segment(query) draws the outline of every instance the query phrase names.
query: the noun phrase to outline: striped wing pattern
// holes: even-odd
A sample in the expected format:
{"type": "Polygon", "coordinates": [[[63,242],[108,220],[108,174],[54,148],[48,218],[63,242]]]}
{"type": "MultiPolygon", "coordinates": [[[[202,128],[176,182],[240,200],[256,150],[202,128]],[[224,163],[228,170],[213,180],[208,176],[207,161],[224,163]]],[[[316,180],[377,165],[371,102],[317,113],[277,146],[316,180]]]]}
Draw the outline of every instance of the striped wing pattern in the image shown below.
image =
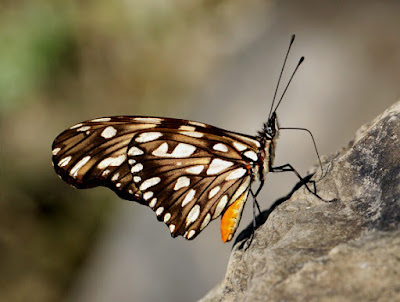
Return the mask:
{"type": "MultiPolygon", "coordinates": [[[[188,239],[193,239],[207,226],[209,222],[224,213],[235,201],[240,200],[243,205],[246,200],[250,186],[255,176],[255,171],[260,163],[258,152],[261,146],[255,138],[227,131],[201,123],[177,119],[129,116],[101,118],[77,124],[59,135],[53,143],[53,164],[57,172],[65,181],[78,188],[88,188],[96,186],[106,186],[116,192],[120,197],[147,205],[156,213],[158,220],[166,222],[173,237],[181,235],[188,239]]],[[[240,218],[242,207],[236,218],[240,218]]]]}

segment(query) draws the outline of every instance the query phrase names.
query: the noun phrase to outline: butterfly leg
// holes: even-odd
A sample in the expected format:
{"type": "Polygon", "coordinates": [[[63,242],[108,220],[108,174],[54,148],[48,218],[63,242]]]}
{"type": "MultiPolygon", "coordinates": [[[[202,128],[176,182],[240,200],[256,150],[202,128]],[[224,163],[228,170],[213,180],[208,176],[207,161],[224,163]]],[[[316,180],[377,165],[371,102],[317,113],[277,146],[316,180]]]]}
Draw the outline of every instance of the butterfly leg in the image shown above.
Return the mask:
{"type": "Polygon", "coordinates": [[[304,186],[305,184],[306,189],[312,194],[322,200],[323,200],[317,193],[316,185],[314,180],[307,180],[303,178],[291,164],[286,164],[284,165],[275,167],[271,167],[270,170],[272,172],[293,172],[299,179],[304,186]],[[313,187],[312,189],[309,188],[307,184],[310,183],[311,183],[313,187]]]}
{"type": "Polygon", "coordinates": [[[258,213],[261,214],[261,211],[260,206],[256,198],[258,194],[261,190],[264,184],[264,180],[262,179],[260,184],[255,194],[250,188],[250,192],[253,198],[253,222],[252,226],[253,226],[252,232],[250,236],[246,242],[244,248],[244,250],[247,250],[250,246],[252,242],[254,237],[254,233],[257,227],[256,222],[256,218],[257,214],[256,211],[258,210],[258,213]]]}
{"type": "Polygon", "coordinates": [[[256,199],[256,197],[252,190],[250,188],[250,192],[253,198],[253,218],[252,227],[252,231],[249,237],[246,241],[243,248],[246,252],[248,248],[249,248],[254,238],[254,234],[257,226],[256,223],[256,208],[258,208],[259,213],[261,213],[259,205],[256,199]]]}
{"type": "MultiPolygon", "coordinates": [[[[250,191],[252,195],[253,199],[253,209],[255,205],[256,206],[257,206],[259,213],[260,214],[261,214],[261,210],[256,198],[261,190],[262,190],[264,183],[264,179],[261,179],[260,182],[260,184],[255,193],[254,194],[252,190],[250,190],[250,191]]],[[[254,217],[255,219],[255,216],[254,217]]]]}

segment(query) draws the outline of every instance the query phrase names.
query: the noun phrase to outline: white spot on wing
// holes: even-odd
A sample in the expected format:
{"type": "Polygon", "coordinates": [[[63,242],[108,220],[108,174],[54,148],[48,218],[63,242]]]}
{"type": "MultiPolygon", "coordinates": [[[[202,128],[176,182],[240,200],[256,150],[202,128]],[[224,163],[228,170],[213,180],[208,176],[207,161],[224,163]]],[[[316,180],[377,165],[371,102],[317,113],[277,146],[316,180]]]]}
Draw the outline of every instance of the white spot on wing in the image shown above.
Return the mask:
{"type": "Polygon", "coordinates": [[[171,214],[170,213],[166,213],[163,220],[165,224],[166,223],[167,223],[171,217],[171,214]]]}
{"type": "Polygon", "coordinates": [[[228,148],[225,144],[219,143],[218,143],[214,145],[213,148],[214,150],[222,152],[228,152],[228,148]]]}
{"type": "Polygon", "coordinates": [[[157,139],[162,136],[162,133],[158,132],[143,132],[145,133],[141,133],[135,140],[136,142],[143,143],[153,141],[157,139]]]}
{"type": "Polygon", "coordinates": [[[173,158],[184,158],[188,157],[194,153],[196,149],[196,147],[192,145],[183,143],[179,143],[175,148],[172,153],[167,153],[168,151],[168,145],[165,141],[164,143],[160,145],[157,149],[152,152],[153,155],[158,157],[173,158]]]}
{"type": "Polygon", "coordinates": [[[213,159],[207,170],[207,175],[217,174],[227,168],[233,165],[233,163],[229,161],[222,160],[218,158],[214,158],[216,159],[213,159]]]}
{"type": "Polygon", "coordinates": [[[89,126],[83,126],[79,128],[78,127],[77,131],[83,131],[81,132],[89,130],[91,127],[89,126]]]}
{"type": "Polygon", "coordinates": [[[61,167],[66,166],[69,162],[71,160],[71,156],[67,156],[69,157],[66,157],[62,159],[58,162],[58,166],[61,167]]]}
{"type": "Polygon", "coordinates": [[[252,161],[257,161],[258,159],[257,155],[254,151],[250,150],[251,151],[246,151],[243,155],[248,158],[254,160],[252,161]]]}
{"type": "Polygon", "coordinates": [[[192,145],[183,143],[179,143],[174,150],[171,155],[171,157],[182,158],[188,157],[193,154],[196,149],[196,147],[192,145]]]}
{"type": "Polygon", "coordinates": [[[161,123],[162,121],[163,120],[159,118],[143,117],[138,117],[134,119],[136,120],[135,121],[151,123],[161,123]]]}
{"type": "Polygon", "coordinates": [[[214,197],[220,190],[220,186],[216,186],[218,187],[215,187],[211,190],[210,191],[208,197],[210,199],[214,197]]]}
{"type": "Polygon", "coordinates": [[[116,186],[117,188],[121,187],[121,183],[117,183],[116,186]]]}
{"type": "Polygon", "coordinates": [[[195,230],[190,230],[187,235],[187,238],[190,239],[195,235],[195,230]]]}
{"type": "Polygon", "coordinates": [[[140,149],[135,146],[131,147],[128,151],[128,155],[133,156],[141,155],[145,153],[140,149]]]}
{"type": "Polygon", "coordinates": [[[175,229],[175,225],[173,224],[172,223],[169,227],[170,232],[173,233],[175,229]]]}
{"type": "Polygon", "coordinates": [[[143,199],[146,200],[150,199],[154,194],[153,192],[149,191],[147,193],[146,191],[143,195],[143,199]]]}
{"type": "Polygon", "coordinates": [[[244,144],[237,142],[233,142],[233,146],[239,151],[243,151],[247,149],[247,148],[244,144]]]}
{"type": "Polygon", "coordinates": [[[71,170],[69,174],[73,177],[77,177],[79,170],[89,161],[91,157],[90,156],[86,156],[80,160],[71,170]]]}
{"type": "Polygon", "coordinates": [[[134,176],[133,179],[135,183],[136,183],[141,181],[141,177],[139,176],[134,176]]]}
{"type": "Polygon", "coordinates": [[[204,127],[208,126],[206,124],[198,122],[192,121],[188,122],[192,125],[197,126],[204,127]]]}
{"type": "Polygon", "coordinates": [[[112,176],[111,180],[114,181],[118,180],[119,176],[119,172],[116,173],[112,176]]]}
{"type": "Polygon", "coordinates": [[[180,132],[181,134],[192,137],[196,138],[200,138],[204,136],[204,134],[200,132],[195,132],[184,131],[180,132]]]}
{"type": "Polygon", "coordinates": [[[143,169],[143,165],[140,163],[137,164],[131,168],[131,173],[136,173],[142,170],[143,169]]]}
{"type": "Polygon", "coordinates": [[[176,191],[184,187],[188,187],[190,184],[190,178],[186,176],[183,176],[178,178],[174,187],[175,192],[176,191]]]}
{"type": "Polygon", "coordinates": [[[60,148],[56,148],[52,150],[52,153],[54,156],[58,154],[58,152],[62,149],[60,148]]]}
{"type": "Polygon", "coordinates": [[[200,205],[195,205],[190,211],[186,219],[186,226],[187,226],[194,222],[199,217],[200,211],[200,205]]]}
{"type": "Polygon", "coordinates": [[[197,128],[193,126],[191,126],[183,125],[179,127],[179,130],[192,131],[193,131],[197,128]]]}
{"type": "Polygon", "coordinates": [[[114,137],[117,133],[117,131],[113,126],[109,126],[107,127],[102,131],[101,136],[107,139],[114,137]]]}
{"type": "Polygon", "coordinates": [[[69,128],[72,129],[73,129],[81,127],[83,124],[81,123],[79,123],[71,127],[69,128]]]}
{"type": "Polygon", "coordinates": [[[107,122],[111,120],[111,118],[107,117],[105,118],[99,118],[91,120],[91,122],[107,122]]]}
{"type": "Polygon", "coordinates": [[[136,162],[137,161],[133,159],[129,159],[128,161],[129,165],[134,165],[136,162]]]}
{"type": "Polygon", "coordinates": [[[155,206],[157,202],[157,198],[153,198],[149,204],[150,207],[153,208],[155,207],[153,206],[155,206]]]}
{"type": "Polygon", "coordinates": [[[209,223],[211,219],[211,215],[208,213],[204,219],[200,227],[200,230],[203,230],[209,223]]]}
{"type": "Polygon", "coordinates": [[[126,158],[125,154],[121,154],[120,156],[114,157],[109,157],[104,159],[99,163],[97,167],[100,169],[103,169],[110,166],[120,166],[126,159],[126,158]]]}
{"type": "Polygon", "coordinates": [[[158,148],[152,152],[153,155],[159,157],[167,157],[171,154],[167,154],[168,150],[168,144],[165,142],[158,147],[158,148]]]}
{"type": "Polygon", "coordinates": [[[159,207],[156,211],[156,215],[158,216],[161,215],[164,210],[164,208],[163,207],[159,207]]]}
{"type": "Polygon", "coordinates": [[[228,201],[228,196],[226,195],[224,195],[219,201],[217,206],[213,215],[213,218],[215,218],[219,216],[222,212],[226,205],[228,201]]]}
{"type": "Polygon", "coordinates": [[[190,201],[192,201],[195,195],[196,191],[197,190],[191,189],[186,195],[183,201],[182,202],[181,206],[183,207],[187,205],[190,201]]]}
{"type": "Polygon", "coordinates": [[[233,170],[226,178],[225,180],[232,180],[237,179],[241,177],[246,174],[247,170],[243,168],[240,168],[233,170]]]}
{"type": "Polygon", "coordinates": [[[161,178],[159,177],[154,177],[146,180],[141,184],[139,189],[142,191],[144,191],[153,186],[157,184],[161,181],[161,178]]]}
{"type": "Polygon", "coordinates": [[[203,171],[204,167],[203,165],[199,165],[197,166],[191,167],[186,169],[186,173],[187,171],[188,173],[197,175],[201,173],[203,171]]]}

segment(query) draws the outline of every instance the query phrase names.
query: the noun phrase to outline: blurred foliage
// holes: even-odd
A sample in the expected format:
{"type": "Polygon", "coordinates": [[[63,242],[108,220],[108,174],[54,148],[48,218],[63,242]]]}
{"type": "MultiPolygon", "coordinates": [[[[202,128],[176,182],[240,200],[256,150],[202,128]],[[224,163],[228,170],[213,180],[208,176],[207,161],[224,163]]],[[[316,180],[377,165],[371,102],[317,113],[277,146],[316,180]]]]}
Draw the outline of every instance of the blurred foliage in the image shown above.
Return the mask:
{"type": "Polygon", "coordinates": [[[205,1],[201,2],[148,0],[116,1],[42,1],[3,1],[0,6],[0,153],[2,166],[0,172],[0,265],[4,273],[0,276],[0,301],[58,301],[63,296],[80,265],[85,259],[111,209],[108,201],[113,194],[102,188],[85,193],[84,201],[80,192],[70,189],[56,177],[50,164],[51,142],[60,131],[77,121],[103,115],[150,111],[157,105],[158,112],[181,100],[183,95],[201,83],[211,69],[216,67],[222,56],[232,53],[247,42],[244,28],[263,23],[266,1],[205,1]]]}
{"type": "MultiPolygon", "coordinates": [[[[66,190],[66,194],[56,194],[62,190],[61,182],[51,191],[42,187],[27,187],[23,190],[10,190],[2,196],[2,201],[0,205],[0,219],[1,223],[0,236],[0,263],[3,273],[0,277],[0,301],[58,301],[72,279],[76,270],[80,265],[95,240],[101,225],[105,218],[104,214],[109,208],[104,196],[97,195],[98,200],[90,202],[80,200],[79,194],[73,190],[66,190]]],[[[51,183],[50,179],[46,180],[51,183]]]]}
{"type": "Polygon", "coordinates": [[[112,4],[108,1],[100,0],[92,2],[66,1],[44,1],[3,4],[0,22],[0,109],[3,114],[9,110],[15,110],[32,100],[32,94],[45,92],[43,88],[53,88],[61,81],[65,83],[65,75],[81,89],[91,89],[90,85],[100,85],[106,89],[112,84],[117,85],[113,89],[129,90],[129,97],[140,100],[173,97],[184,88],[189,88],[203,78],[221,55],[235,51],[245,37],[234,37],[237,32],[241,33],[248,20],[258,20],[248,15],[264,4],[260,1],[252,1],[245,4],[231,1],[208,1],[197,3],[188,3],[184,1],[122,1],[112,4]],[[185,67],[179,66],[184,61],[185,67]]]}
{"type": "Polygon", "coordinates": [[[3,11],[0,22],[0,109],[2,113],[12,109],[17,109],[27,101],[25,97],[34,89],[42,87],[42,85],[50,80],[50,76],[58,71],[62,71],[68,64],[68,61],[64,59],[71,53],[73,46],[73,39],[67,16],[65,10],[50,6],[43,3],[39,4],[26,3],[27,5],[3,11]]]}

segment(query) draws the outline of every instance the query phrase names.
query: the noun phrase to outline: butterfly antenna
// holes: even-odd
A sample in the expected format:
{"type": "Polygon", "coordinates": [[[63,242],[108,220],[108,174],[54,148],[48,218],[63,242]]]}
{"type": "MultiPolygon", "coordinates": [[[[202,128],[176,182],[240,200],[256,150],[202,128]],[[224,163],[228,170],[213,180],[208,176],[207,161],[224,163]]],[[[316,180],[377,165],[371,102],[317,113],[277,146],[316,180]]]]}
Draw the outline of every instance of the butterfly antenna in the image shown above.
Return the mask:
{"type": "Polygon", "coordinates": [[[276,87],[273,98],[269,114],[268,113],[268,118],[270,118],[273,108],[275,100],[280,83],[281,79],[286,63],[287,59],[291,49],[291,47],[295,39],[295,35],[293,34],[291,38],[289,46],[286,54],[282,68],[280,73],[276,87]]]}
{"type": "Polygon", "coordinates": [[[276,111],[280,104],[290,84],[295,74],[299,67],[304,61],[304,57],[305,56],[301,57],[298,63],[289,80],[286,86],[284,91],[283,92],[281,97],[273,112],[277,112],[276,111]]]}

